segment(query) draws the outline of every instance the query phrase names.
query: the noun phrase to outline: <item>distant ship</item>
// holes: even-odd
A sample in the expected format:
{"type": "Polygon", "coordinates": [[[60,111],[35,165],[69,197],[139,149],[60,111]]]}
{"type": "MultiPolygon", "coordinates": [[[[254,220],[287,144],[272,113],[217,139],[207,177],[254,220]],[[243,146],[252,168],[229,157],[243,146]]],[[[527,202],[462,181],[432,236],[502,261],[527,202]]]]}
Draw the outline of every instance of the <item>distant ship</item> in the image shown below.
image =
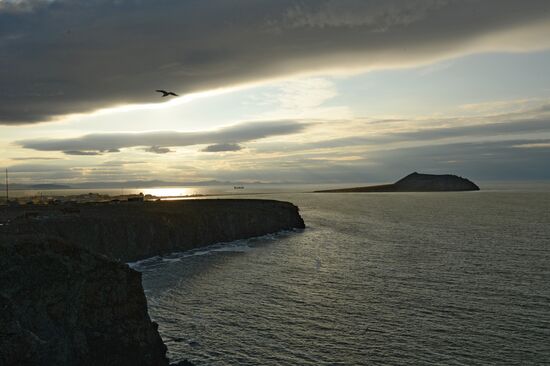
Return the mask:
{"type": "Polygon", "coordinates": [[[234,188],[235,190],[240,189],[244,189],[244,186],[234,186],[234,188]]]}

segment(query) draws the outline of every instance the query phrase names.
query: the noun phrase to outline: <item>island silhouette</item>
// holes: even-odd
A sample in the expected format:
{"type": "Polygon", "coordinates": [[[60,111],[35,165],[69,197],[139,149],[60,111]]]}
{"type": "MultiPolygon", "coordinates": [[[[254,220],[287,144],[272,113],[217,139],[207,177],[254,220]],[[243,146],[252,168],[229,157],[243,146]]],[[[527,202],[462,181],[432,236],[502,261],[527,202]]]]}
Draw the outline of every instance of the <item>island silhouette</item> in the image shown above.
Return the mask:
{"type": "Polygon", "coordinates": [[[448,174],[438,175],[413,172],[405,177],[392,184],[377,185],[371,186],[336,189],[314,191],[318,193],[334,193],[357,192],[430,192],[453,191],[477,191],[481,189],[473,182],[465,178],[455,175],[448,174]]]}

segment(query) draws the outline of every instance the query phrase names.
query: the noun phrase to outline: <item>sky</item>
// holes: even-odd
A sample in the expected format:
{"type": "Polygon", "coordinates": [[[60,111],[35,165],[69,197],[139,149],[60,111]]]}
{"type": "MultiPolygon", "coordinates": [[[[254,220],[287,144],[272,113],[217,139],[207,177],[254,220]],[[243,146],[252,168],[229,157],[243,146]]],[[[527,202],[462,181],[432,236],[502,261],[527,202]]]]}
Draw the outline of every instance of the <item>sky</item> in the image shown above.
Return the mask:
{"type": "Polygon", "coordinates": [[[212,180],[239,182],[294,183],[351,183],[390,182],[414,171],[438,174],[457,174],[475,180],[550,180],[550,1],[536,0],[231,0],[0,0],[0,166],[9,168],[11,182],[26,184],[48,183],[115,182],[150,180],[191,183],[212,180]],[[162,98],[157,89],[171,90],[180,96],[162,98]]]}

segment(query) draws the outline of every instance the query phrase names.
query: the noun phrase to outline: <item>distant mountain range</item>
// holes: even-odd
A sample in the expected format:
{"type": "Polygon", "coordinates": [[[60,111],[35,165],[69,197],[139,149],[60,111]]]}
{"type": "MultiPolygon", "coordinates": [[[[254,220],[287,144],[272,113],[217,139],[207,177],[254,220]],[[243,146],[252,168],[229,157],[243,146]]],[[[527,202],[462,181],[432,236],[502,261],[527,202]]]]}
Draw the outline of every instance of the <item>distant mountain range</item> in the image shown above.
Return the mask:
{"type": "MultiPolygon", "coordinates": [[[[71,187],[66,185],[54,184],[33,184],[29,185],[21,184],[10,184],[9,187],[10,190],[44,190],[65,189],[70,189],[71,187]]],[[[1,190],[5,190],[5,187],[2,185],[0,188],[1,190]]]]}
{"type": "MultiPolygon", "coordinates": [[[[262,182],[233,182],[212,180],[208,181],[192,182],[170,182],[159,180],[149,180],[145,181],[106,182],[90,182],[74,183],[69,185],[65,184],[9,184],[9,190],[40,190],[73,189],[120,189],[143,188],[166,187],[195,186],[215,186],[219,185],[240,186],[244,186],[248,184],[266,184],[262,182]]],[[[5,189],[4,185],[0,185],[0,191],[5,189]]]]}

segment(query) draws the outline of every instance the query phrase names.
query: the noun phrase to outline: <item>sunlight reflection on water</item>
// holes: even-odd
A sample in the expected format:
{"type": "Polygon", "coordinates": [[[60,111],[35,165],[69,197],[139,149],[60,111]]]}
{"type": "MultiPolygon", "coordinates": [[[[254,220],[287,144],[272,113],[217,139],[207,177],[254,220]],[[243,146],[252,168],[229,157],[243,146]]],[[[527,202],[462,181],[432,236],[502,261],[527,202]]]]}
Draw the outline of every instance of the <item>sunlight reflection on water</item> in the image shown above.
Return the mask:
{"type": "Polygon", "coordinates": [[[146,188],[142,190],[145,195],[152,195],[158,197],[166,197],[187,196],[199,194],[199,190],[191,188],[179,187],[170,188],[164,187],[159,188],[146,188]]]}
{"type": "Polygon", "coordinates": [[[298,206],[307,226],[306,230],[267,238],[240,241],[154,259],[135,266],[141,273],[151,316],[159,325],[159,331],[168,347],[168,356],[174,361],[189,359],[199,365],[284,366],[307,365],[439,365],[547,364],[550,357],[548,338],[550,283],[548,238],[550,234],[550,192],[479,192],[368,194],[303,194],[283,193],[266,197],[293,202],[298,206]]]}

